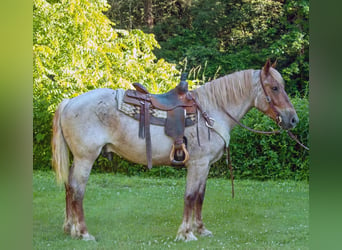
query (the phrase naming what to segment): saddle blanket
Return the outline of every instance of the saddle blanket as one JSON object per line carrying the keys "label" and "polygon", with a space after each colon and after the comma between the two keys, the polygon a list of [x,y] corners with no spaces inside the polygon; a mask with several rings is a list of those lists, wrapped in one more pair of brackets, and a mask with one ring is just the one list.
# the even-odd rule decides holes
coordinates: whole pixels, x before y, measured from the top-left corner
{"label": "saddle blanket", "polygon": [[[129,104],[124,102],[123,100],[124,94],[125,96],[125,91],[118,91],[117,94],[117,101],[118,109],[125,114],[139,121],[140,117],[140,106]],[[149,111],[151,124],[162,126],[165,126],[167,117],[167,111],[165,111],[153,108],[150,108]],[[197,123],[197,115],[195,114],[185,114],[185,126],[191,126]]]}

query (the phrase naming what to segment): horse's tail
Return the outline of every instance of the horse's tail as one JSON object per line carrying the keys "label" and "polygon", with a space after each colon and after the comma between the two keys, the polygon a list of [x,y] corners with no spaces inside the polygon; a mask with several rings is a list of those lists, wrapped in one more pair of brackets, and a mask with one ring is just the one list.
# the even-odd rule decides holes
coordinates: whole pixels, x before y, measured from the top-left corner
{"label": "horse's tail", "polygon": [[66,99],[60,103],[55,113],[53,120],[53,134],[51,142],[52,150],[52,165],[56,173],[57,182],[60,184],[63,183],[68,184],[69,166],[69,150],[67,144],[63,135],[61,124],[61,114],[64,108],[69,101]]}

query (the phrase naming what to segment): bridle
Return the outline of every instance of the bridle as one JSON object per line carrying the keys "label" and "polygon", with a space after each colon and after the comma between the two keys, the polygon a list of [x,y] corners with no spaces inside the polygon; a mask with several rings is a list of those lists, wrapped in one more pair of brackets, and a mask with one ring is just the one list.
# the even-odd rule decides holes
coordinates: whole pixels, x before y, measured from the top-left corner
{"label": "bridle", "polygon": [[280,116],[281,117],[279,113],[275,107],[274,103],[270,96],[267,94],[264,83],[262,77],[262,70],[261,70],[259,75],[260,83],[261,85],[266,98],[266,102],[269,103],[270,106],[273,111],[275,112],[276,116],[276,121],[278,125],[279,125],[281,121],[281,120]]}

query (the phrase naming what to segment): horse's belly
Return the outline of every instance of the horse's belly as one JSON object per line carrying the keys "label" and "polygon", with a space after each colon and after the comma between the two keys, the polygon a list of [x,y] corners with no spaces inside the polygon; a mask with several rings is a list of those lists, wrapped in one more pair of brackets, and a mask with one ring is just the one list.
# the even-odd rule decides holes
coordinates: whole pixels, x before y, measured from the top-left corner
{"label": "horse's belly", "polygon": [[[120,126],[118,123],[116,127],[117,129],[113,135],[112,142],[107,145],[108,149],[130,161],[135,163],[142,164],[147,164],[146,148],[146,140],[138,137],[139,129],[139,122],[133,119],[122,114],[119,120]],[[173,144],[172,139],[166,136],[164,132],[164,127],[151,125],[150,127],[152,148],[152,163],[155,165],[166,165],[170,164],[169,155]]]}

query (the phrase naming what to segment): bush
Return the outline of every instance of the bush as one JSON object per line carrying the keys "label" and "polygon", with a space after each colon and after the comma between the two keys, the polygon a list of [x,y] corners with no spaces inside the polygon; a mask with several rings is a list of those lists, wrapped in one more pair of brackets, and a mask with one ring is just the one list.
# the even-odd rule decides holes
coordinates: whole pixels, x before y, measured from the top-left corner
{"label": "bush", "polygon": [[[285,131],[281,134],[269,135],[265,135],[253,133],[236,125],[231,134],[231,140],[230,142],[232,163],[235,177],[239,179],[256,179],[260,180],[273,179],[285,179],[308,180],[309,176],[309,153],[289,137]],[[308,146],[309,140],[309,124],[308,99],[293,98],[292,102],[295,107],[300,121],[293,132],[302,143]],[[253,109],[243,118],[242,123],[254,129],[270,131],[271,128],[277,129],[275,124],[272,120],[255,109]],[[214,177],[229,177],[229,169],[227,168],[226,157],[223,157],[213,165],[211,170],[210,175]]]}
{"label": "bush", "polygon": [[33,164],[34,169],[50,169],[51,150],[50,145],[52,122],[53,115],[59,103],[65,98],[71,98],[95,88],[107,87],[112,88],[131,88],[131,82],[141,82],[152,92],[167,91],[178,83],[180,74],[173,64],[169,64],[163,59],[157,60],[152,51],[159,46],[153,34],[146,34],[140,30],[117,30],[113,28],[112,24],[102,12],[108,7],[105,1],[91,1],[85,0],[78,4],[71,1],[58,1],[34,0],[33,17],[33,140],[34,147]]}

